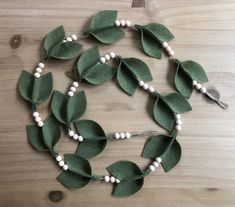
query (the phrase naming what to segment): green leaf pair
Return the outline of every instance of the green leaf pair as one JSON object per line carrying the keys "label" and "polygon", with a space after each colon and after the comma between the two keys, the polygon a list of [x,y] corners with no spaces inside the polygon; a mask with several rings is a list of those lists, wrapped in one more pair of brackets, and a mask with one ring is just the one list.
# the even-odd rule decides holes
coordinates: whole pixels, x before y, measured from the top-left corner
{"label": "green leaf pair", "polygon": [[69,127],[71,122],[72,122],[79,119],[85,112],[87,105],[86,97],[84,91],[78,92],[79,93],[74,93],[74,96],[67,98],[65,95],[58,91],[55,91],[52,100],[51,105],[51,109],[53,113],[57,120],[63,124],[64,124]]}
{"label": "green leaf pair", "polygon": [[177,141],[174,136],[158,135],[156,136],[151,136],[148,140],[145,145],[142,153],[142,157],[154,159],[161,156],[162,162],[161,164],[166,172],[170,171],[173,167],[175,167],[180,160],[181,156],[181,147],[179,143]]}
{"label": "green leaf pair", "polygon": [[144,176],[145,176],[138,166],[134,163],[130,161],[118,161],[111,165],[106,168],[110,174],[119,179],[121,181],[114,187],[113,194],[114,196],[120,197],[129,196],[135,193],[140,190],[140,189],[143,185],[144,181]]}
{"label": "green leaf pair", "polygon": [[44,101],[50,96],[52,89],[53,84],[52,75],[51,73],[48,73],[44,75],[39,78],[35,78],[32,74],[26,71],[22,71],[22,72],[19,79],[18,86],[19,91],[21,96],[26,100],[30,102],[34,105],[36,106]]}
{"label": "green leaf pair", "polygon": [[174,36],[164,25],[156,23],[149,23],[151,24],[143,25],[144,26],[139,25],[135,25],[135,28],[139,30],[141,37],[141,41],[142,47],[145,53],[150,56],[153,57],[160,59],[162,58],[162,52],[163,52],[162,48],[162,44],[163,42],[167,42],[175,38],[174,37]]}
{"label": "green leaf pair", "polygon": [[162,95],[157,94],[157,98],[154,106],[153,113],[155,121],[162,127],[168,131],[168,132],[172,131],[175,125],[175,114],[179,113],[179,114],[192,110],[192,109],[189,103],[185,97],[180,94],[176,93],[171,93],[163,97]]}
{"label": "green leaf pair", "polygon": [[101,126],[97,123],[91,120],[80,120],[76,122],[75,121],[75,126],[79,132],[82,137],[84,138],[83,142],[82,142],[79,144],[75,153],[76,154],[85,158],[90,158],[95,156],[99,154],[103,151],[106,146],[107,142],[107,138]]}
{"label": "green leaf pair", "polygon": [[92,19],[90,25],[89,30],[84,33],[84,35],[90,35],[99,41],[106,44],[110,44],[115,42],[119,40],[124,37],[124,32],[119,28],[114,25],[115,21],[117,18],[117,11],[113,10],[105,10],[97,13]]}
{"label": "green leaf pair", "polygon": [[119,85],[121,89],[129,95],[132,96],[135,92],[136,89],[138,85],[138,81],[141,80],[143,80],[145,82],[152,81],[153,79],[150,71],[148,67],[144,62],[139,59],[133,58],[120,58],[120,61],[117,72],[117,80]]}
{"label": "green leaf pair", "polygon": [[178,60],[174,60],[175,65],[176,63],[177,70],[176,68],[175,80],[174,80],[177,91],[187,98],[190,98],[191,95],[193,90],[193,83],[192,85],[193,80],[196,80],[197,82],[202,84],[203,83],[207,82],[208,80],[207,76],[202,66],[198,63],[194,61],[189,60],[187,61],[181,62]]}
{"label": "green leaf pair", "polygon": [[57,178],[58,181],[68,188],[81,188],[88,184],[92,177],[92,170],[90,165],[88,161],[84,158],[77,155],[71,154],[66,154],[64,157],[64,159],[67,165],[68,165],[68,169],[69,170],[61,172]]}
{"label": "green leaf pair", "polygon": [[88,82],[94,85],[99,85],[111,80],[116,73],[116,69],[106,64],[101,64],[99,63],[100,57],[100,55],[97,47],[95,46],[91,48],[83,52],[83,53],[79,59],[77,65],[77,69],[81,79],[85,79]]}
{"label": "green leaf pair", "polygon": [[65,39],[65,33],[64,28],[63,26],[59,26],[47,34],[44,41],[44,47],[46,55],[45,56],[47,61],[49,58],[53,58],[66,60],[71,59],[77,56],[82,46],[82,45],[79,44],[75,42],[66,41],[62,41]]}

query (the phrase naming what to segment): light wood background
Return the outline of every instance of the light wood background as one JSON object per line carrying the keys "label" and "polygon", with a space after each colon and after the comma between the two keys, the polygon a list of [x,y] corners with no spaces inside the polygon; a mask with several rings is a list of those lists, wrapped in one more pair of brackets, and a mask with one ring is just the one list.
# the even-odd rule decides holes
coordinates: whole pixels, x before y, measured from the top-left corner
{"label": "light wood background", "polygon": [[[0,7],[0,121],[0,207],[53,206],[99,206],[106,207],[115,206],[156,207],[194,206],[199,207],[204,206],[235,207],[235,93],[235,0],[191,0],[165,1],[149,0],[145,2],[145,7],[132,8],[143,1],[134,1],[133,6],[131,0],[114,1],[108,0],[97,1],[89,0],[49,0],[32,1],[28,0],[0,0]],[[230,104],[230,108],[226,112],[214,104],[208,103],[200,94],[194,93],[190,101],[194,111],[183,115],[183,129],[178,138],[183,150],[182,158],[179,164],[170,172],[166,174],[161,169],[147,177],[143,188],[136,194],[127,198],[116,198],[111,196],[112,184],[98,183],[93,183],[80,190],[68,190],[55,180],[60,171],[48,154],[39,153],[30,146],[27,141],[25,125],[32,123],[30,109],[19,96],[17,90],[17,82],[22,69],[32,71],[35,66],[40,59],[40,45],[45,34],[62,23],[65,27],[68,35],[82,31],[84,27],[95,13],[104,9],[118,9],[120,18],[129,19],[134,23],[142,24],[152,22],[159,22],[165,24],[175,35],[175,40],[171,42],[177,57],[182,60],[192,59],[201,63],[207,72],[210,80],[207,86],[219,92],[222,99]],[[82,86],[86,91],[88,102],[88,110],[83,118],[95,120],[101,124],[107,133],[118,131],[142,132],[155,130],[159,132],[165,132],[157,126],[147,113],[149,97],[143,92],[138,89],[134,97],[129,97],[120,91],[113,81],[97,87]],[[172,81],[172,71],[165,56],[161,61],[145,56],[140,49],[138,36],[126,31],[126,38],[110,46],[99,45],[103,54],[112,50],[126,57],[137,57],[147,62],[154,76],[153,86],[161,93],[167,93],[173,90]],[[106,173],[105,167],[118,160],[127,159],[135,162],[142,167],[146,166],[149,161],[140,157],[141,152],[147,137],[143,136],[124,141],[117,141],[109,142],[107,147],[102,154],[90,160],[94,172],[101,175]],[[73,61],[50,63],[45,70],[53,72],[54,82],[54,89],[65,92],[70,82],[66,75],[71,69]],[[76,147],[73,141],[64,136],[58,146],[61,153],[74,152]],[[48,112],[48,102],[40,106],[40,111],[45,118]],[[91,41],[82,41],[85,49],[97,42]]]}

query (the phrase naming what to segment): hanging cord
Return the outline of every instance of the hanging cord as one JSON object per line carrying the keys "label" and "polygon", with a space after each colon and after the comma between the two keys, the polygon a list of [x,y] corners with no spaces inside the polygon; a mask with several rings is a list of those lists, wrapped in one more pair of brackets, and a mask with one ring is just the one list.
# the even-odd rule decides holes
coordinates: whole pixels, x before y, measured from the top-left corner
{"label": "hanging cord", "polygon": [[227,109],[229,108],[229,105],[226,103],[219,100],[220,99],[213,96],[213,95],[208,92],[206,92],[205,95],[207,97],[216,103],[217,105],[226,110]]}

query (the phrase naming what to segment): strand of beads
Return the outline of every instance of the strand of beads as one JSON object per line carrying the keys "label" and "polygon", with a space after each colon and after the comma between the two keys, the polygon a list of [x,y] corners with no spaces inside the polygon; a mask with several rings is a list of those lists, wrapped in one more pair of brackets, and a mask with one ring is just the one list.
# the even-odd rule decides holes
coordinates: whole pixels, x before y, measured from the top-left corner
{"label": "strand of beads", "polygon": [[193,80],[193,86],[199,91],[204,94],[208,91],[207,90],[204,86],[203,88],[202,85],[195,80]]}
{"label": "strand of beads", "polygon": [[117,139],[130,139],[131,138],[131,134],[128,132],[119,132],[121,133],[118,132],[114,134],[114,138]]}
{"label": "strand of beads", "polygon": [[107,175],[103,177],[103,178],[106,183],[110,183],[108,182],[113,183],[118,183],[116,184],[120,183],[120,180],[119,179],[114,177],[115,176],[109,176]]}
{"label": "strand of beads", "polygon": [[150,86],[142,80],[141,79],[138,83],[139,86],[145,90],[151,92],[149,93],[153,93],[155,90],[153,86]]}
{"label": "strand of beads", "polygon": [[175,53],[174,52],[167,42],[163,42],[162,45],[163,49],[165,50],[168,55],[168,56],[173,57]]}
{"label": "strand of beads", "polygon": [[44,67],[45,67],[44,63],[40,62],[40,64],[39,62],[35,70],[34,77],[39,78],[40,77]]}
{"label": "strand of beads", "polygon": [[114,59],[117,55],[113,52],[108,53],[110,54],[106,54],[100,58],[100,62],[103,63],[104,63],[112,59]]}
{"label": "strand of beads", "polygon": [[64,168],[62,169],[66,171],[67,169],[68,171],[68,165],[66,164],[65,163],[63,159],[62,160],[62,156],[58,155],[57,154],[56,158],[55,158],[58,164],[61,168]]}
{"label": "strand of beads", "polygon": [[68,36],[65,40],[64,38],[63,42],[71,41],[69,42],[74,41],[76,41],[78,39],[76,35],[74,34],[72,35],[70,36],[72,37]]}
{"label": "strand of beads", "polygon": [[79,83],[75,81],[74,81],[71,86],[67,94],[67,95],[71,97],[75,94],[73,93],[76,92],[76,89],[79,85]]}
{"label": "strand of beads", "polygon": [[162,159],[159,157],[158,157],[154,160],[156,161],[151,162],[153,163],[149,165],[149,170],[153,172],[157,169],[155,168],[158,168],[160,163],[162,162]]}
{"label": "strand of beads", "polygon": [[124,27],[131,27],[132,25],[131,21],[127,20],[116,20],[115,23],[116,28],[117,27],[121,27],[119,26]]}
{"label": "strand of beads", "polygon": [[33,112],[33,116],[36,123],[37,123],[38,127],[42,127],[44,124],[40,116],[39,112],[35,112],[37,111]]}
{"label": "strand of beads", "polygon": [[176,121],[175,129],[178,131],[181,131],[182,129],[182,125],[183,123],[181,119],[181,115],[179,114],[177,114],[175,115]]}
{"label": "strand of beads", "polygon": [[82,142],[84,139],[81,135],[79,135],[76,133],[71,129],[69,129],[68,132],[68,136],[72,138],[76,141]]}

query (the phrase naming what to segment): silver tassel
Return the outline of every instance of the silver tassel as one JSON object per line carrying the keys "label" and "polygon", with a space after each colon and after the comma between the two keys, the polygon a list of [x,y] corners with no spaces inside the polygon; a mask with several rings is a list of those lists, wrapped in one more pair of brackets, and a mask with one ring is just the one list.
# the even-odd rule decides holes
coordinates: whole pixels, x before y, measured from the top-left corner
{"label": "silver tassel", "polygon": [[213,96],[211,96],[213,95],[207,92],[204,94],[210,99],[213,101],[222,108],[226,110],[227,108],[228,110],[229,106],[227,103],[221,101],[217,98]]}

